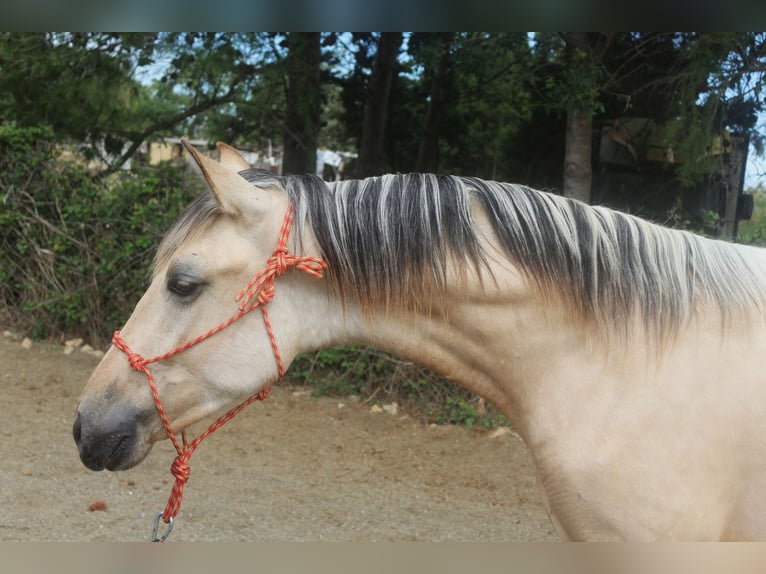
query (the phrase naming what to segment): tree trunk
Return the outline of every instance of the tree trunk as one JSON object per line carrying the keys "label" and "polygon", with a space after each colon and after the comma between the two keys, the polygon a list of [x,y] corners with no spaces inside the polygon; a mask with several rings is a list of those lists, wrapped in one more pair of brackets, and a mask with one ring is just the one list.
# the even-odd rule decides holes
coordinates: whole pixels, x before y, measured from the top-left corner
{"label": "tree trunk", "polygon": [[591,163],[592,141],[592,115],[590,111],[578,110],[568,110],[566,123],[564,176],[563,195],[589,203],[591,199],[592,167]]}
{"label": "tree trunk", "polygon": [[321,50],[319,33],[299,33],[291,32],[288,36],[288,54],[286,59],[287,77],[286,100],[286,114],[284,134],[284,150],[282,170],[283,174],[295,174],[314,173],[316,169],[316,153],[321,111],[320,74]]}
{"label": "tree trunk", "polygon": [[[590,203],[592,191],[592,126],[594,102],[587,97],[582,98],[573,98],[567,109],[563,193],[566,196]],[[566,43],[565,59],[570,67],[586,66],[593,67],[599,66],[615,33],[597,33],[590,35],[584,32],[561,33]],[[599,88],[595,84],[589,88]]]}
{"label": "tree trunk", "polygon": [[430,172],[438,170],[439,155],[438,151],[440,123],[446,107],[446,93],[449,76],[450,49],[454,36],[454,32],[439,33],[441,51],[436,72],[433,76],[430,92],[430,100],[427,108],[423,138],[419,150],[416,166],[416,170],[422,172]]}
{"label": "tree trunk", "polygon": [[385,171],[385,165],[383,157],[385,138],[385,128],[387,119],[389,98],[394,74],[394,70],[404,34],[400,32],[383,32],[379,38],[375,63],[369,82],[364,112],[364,121],[358,161],[358,176],[363,177],[378,175]]}

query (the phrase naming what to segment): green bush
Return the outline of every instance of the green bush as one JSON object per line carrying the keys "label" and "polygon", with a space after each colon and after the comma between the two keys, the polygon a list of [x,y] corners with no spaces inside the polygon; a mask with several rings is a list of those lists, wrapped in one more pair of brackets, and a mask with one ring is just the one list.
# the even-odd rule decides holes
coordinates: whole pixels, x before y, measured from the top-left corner
{"label": "green bush", "polygon": [[342,397],[356,394],[366,403],[379,403],[395,401],[425,423],[458,424],[470,427],[476,426],[487,428],[508,423],[490,404],[481,407],[478,397],[455,383],[427,369],[384,352],[361,346],[351,346],[326,349],[301,355],[296,358],[287,373],[288,382],[298,385],[305,384],[313,386],[313,395]]}
{"label": "green bush", "polygon": [[761,181],[756,187],[752,187],[746,190],[747,193],[751,193],[754,197],[754,209],[752,218],[749,220],[744,220],[739,223],[738,238],[738,242],[759,246],[766,246],[766,187]]}
{"label": "green bush", "polygon": [[113,330],[122,325],[146,287],[155,248],[162,234],[197,192],[195,185],[189,185],[181,168],[165,165],[120,172],[105,178],[90,170],[54,141],[52,134],[46,127],[28,128],[0,125],[0,298],[8,316],[0,318],[37,338],[61,338],[72,335],[83,336],[97,345],[106,344]]}
{"label": "green bush", "polygon": [[460,395],[447,397],[444,404],[435,417],[437,423],[442,424],[446,423],[451,424],[463,425],[471,428],[475,426],[479,426],[483,428],[492,428],[501,424],[506,424],[503,416],[496,413],[482,413],[473,401],[469,401],[464,397]]}

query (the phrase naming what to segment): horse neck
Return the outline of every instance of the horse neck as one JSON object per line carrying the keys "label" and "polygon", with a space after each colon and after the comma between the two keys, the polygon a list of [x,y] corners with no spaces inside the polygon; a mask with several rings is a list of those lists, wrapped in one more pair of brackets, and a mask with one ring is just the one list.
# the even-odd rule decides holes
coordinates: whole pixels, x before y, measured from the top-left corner
{"label": "horse neck", "polygon": [[534,388],[553,372],[566,370],[567,363],[583,346],[583,335],[566,322],[564,314],[552,311],[533,291],[507,277],[498,276],[498,284],[487,281],[483,287],[478,284],[452,284],[439,304],[428,309],[392,313],[384,309],[374,309],[364,314],[354,303],[348,306],[344,341],[372,346],[431,369],[490,401],[519,429],[524,425],[516,416],[525,411],[522,405]]}
{"label": "horse neck", "polygon": [[[303,324],[303,350],[353,343],[375,347],[434,370],[489,400],[512,422],[516,412],[523,411],[520,404],[534,387],[555,371],[566,371],[566,362],[583,347],[583,335],[558,302],[542,300],[539,290],[531,288],[526,277],[512,265],[492,234],[481,213],[476,213],[478,225],[491,271],[483,267],[481,273],[471,265],[457,267],[453,261],[447,269],[447,283],[428,305],[420,305],[415,308],[366,306],[351,292],[344,302],[320,283],[313,283],[311,298],[296,294],[295,300],[305,305],[305,316],[312,317],[311,325]],[[318,253],[319,249],[310,227],[306,226],[301,242],[308,253]]]}

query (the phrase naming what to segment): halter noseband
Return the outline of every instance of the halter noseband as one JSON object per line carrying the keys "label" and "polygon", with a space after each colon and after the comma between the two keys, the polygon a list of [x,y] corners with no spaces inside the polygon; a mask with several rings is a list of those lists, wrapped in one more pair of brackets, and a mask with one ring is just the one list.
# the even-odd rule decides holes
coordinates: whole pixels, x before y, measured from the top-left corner
{"label": "halter noseband", "polygon": [[[183,430],[181,444],[172,429],[157,389],[156,383],[148,366],[180,353],[218,333],[255,309],[260,307],[278,369],[278,381],[284,377],[285,369],[272,328],[266,306],[274,297],[276,279],[292,267],[306,272],[317,278],[321,277],[327,265],[322,259],[308,256],[300,257],[288,253],[287,242],[294,216],[294,207],[290,205],[283,221],[277,246],[261,271],[257,273],[234,299],[240,303],[238,313],[204,334],[166,353],[147,359],[132,351],[122,337],[119,330],[114,333],[112,340],[114,346],[125,353],[131,368],[146,375],[156,407],[166,431],[178,454],[171,465],[171,471],[175,479],[168,502],[163,512],[159,513],[155,520],[152,541],[164,541],[168,537],[181,504],[184,486],[190,475],[189,461],[193,452],[204,439],[237,415],[250,404],[267,398],[273,384],[252,395],[242,403],[222,415],[194,440],[189,443]],[[169,526],[163,536],[157,538],[157,530],[160,517]]]}

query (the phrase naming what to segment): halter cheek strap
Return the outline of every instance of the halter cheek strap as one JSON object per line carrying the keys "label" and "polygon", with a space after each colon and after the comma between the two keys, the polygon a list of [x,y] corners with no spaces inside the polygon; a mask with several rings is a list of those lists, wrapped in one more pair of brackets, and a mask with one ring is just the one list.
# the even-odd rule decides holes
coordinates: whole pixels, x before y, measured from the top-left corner
{"label": "halter cheek strap", "polygon": [[[254,402],[266,399],[270,393],[271,385],[256,393],[220,417],[195,439],[188,443],[185,432],[181,433],[182,439],[180,443],[174,433],[158,392],[155,380],[149,368],[150,364],[158,362],[178,354],[216,334],[257,308],[260,308],[265,326],[271,343],[278,370],[278,380],[283,379],[285,370],[266,307],[274,296],[276,279],[292,267],[308,273],[317,278],[322,277],[327,262],[315,257],[298,257],[288,252],[287,241],[293,222],[294,210],[291,204],[284,218],[277,246],[261,271],[253,277],[234,299],[240,303],[238,313],[204,334],[166,353],[147,359],[132,351],[117,330],[111,339],[114,346],[125,353],[131,368],[144,373],[148,380],[153,398],[164,427],[178,454],[171,465],[171,471],[175,479],[168,502],[163,512],[156,517],[153,532],[153,541],[164,541],[172,529],[174,519],[180,508],[184,487],[190,476],[189,460],[193,452],[204,439],[237,415],[246,407]],[[160,517],[169,526],[162,537],[157,538],[157,530]]]}

